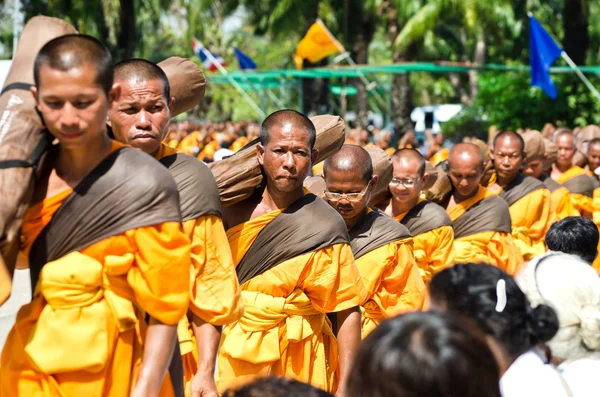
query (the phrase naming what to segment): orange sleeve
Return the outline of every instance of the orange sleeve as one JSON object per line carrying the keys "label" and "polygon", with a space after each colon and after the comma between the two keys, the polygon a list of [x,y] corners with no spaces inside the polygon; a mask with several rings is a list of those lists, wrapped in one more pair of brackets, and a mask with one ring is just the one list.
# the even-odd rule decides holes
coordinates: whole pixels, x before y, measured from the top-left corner
{"label": "orange sleeve", "polygon": [[452,226],[443,226],[414,237],[415,244],[414,254],[416,262],[420,269],[424,283],[428,283],[435,274],[447,267],[451,266],[454,262],[454,234]]}
{"label": "orange sleeve", "polygon": [[504,270],[511,275],[515,275],[520,269],[523,263],[521,255],[510,234],[501,232],[493,232],[493,233],[488,243],[487,250],[487,254],[491,260],[491,264],[494,264]]}
{"label": "orange sleeve", "polygon": [[299,286],[311,300],[314,307],[321,312],[337,312],[359,305],[366,300],[367,293],[354,260],[350,246],[346,242],[321,249],[313,253],[311,259],[305,268],[299,282]]}
{"label": "orange sleeve", "polygon": [[127,274],[127,282],[133,290],[137,303],[152,317],[163,323],[171,325],[177,324],[186,313],[188,306],[188,302],[190,251],[190,242],[178,222],[169,222],[158,225],[131,230],[125,233],[136,248],[134,265]]}
{"label": "orange sleeve", "polygon": [[375,293],[371,298],[376,301],[386,317],[391,317],[400,313],[413,310],[418,310],[422,308],[426,289],[420,272],[414,260],[412,249],[412,243],[400,242],[391,243],[372,252],[381,258],[382,263],[388,263],[381,277],[381,281]]}
{"label": "orange sleeve", "polygon": [[238,282],[229,245],[222,221],[219,217],[212,215],[184,222],[184,230],[186,235],[191,237],[191,258],[190,277],[191,283],[189,287],[190,310],[204,321],[214,325],[224,325],[239,319],[243,313],[243,306]]}

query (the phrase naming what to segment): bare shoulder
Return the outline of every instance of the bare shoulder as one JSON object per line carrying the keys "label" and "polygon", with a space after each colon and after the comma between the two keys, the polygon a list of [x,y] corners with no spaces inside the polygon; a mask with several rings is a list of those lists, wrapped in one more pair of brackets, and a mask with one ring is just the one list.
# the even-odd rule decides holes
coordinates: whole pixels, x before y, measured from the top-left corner
{"label": "bare shoulder", "polygon": [[251,198],[250,199],[244,200],[238,203],[223,208],[223,220],[226,230],[248,221],[266,213],[262,207],[260,198],[257,199]]}

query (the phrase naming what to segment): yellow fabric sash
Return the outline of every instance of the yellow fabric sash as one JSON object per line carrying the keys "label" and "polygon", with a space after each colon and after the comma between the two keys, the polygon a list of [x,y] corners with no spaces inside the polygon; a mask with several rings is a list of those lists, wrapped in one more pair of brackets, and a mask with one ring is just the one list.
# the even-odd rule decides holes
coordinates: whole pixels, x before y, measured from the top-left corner
{"label": "yellow fabric sash", "polygon": [[[36,370],[44,374],[53,374],[83,370],[94,372],[102,371],[108,361],[109,347],[112,343],[109,339],[107,316],[109,312],[115,317],[119,332],[123,332],[137,326],[138,322],[132,300],[125,297],[132,293],[125,289],[126,282],[119,286],[112,282],[100,261],[79,252],[73,252],[57,260],[47,263],[42,269],[35,295],[41,294],[47,303],[42,309],[25,349],[26,354]],[[133,253],[130,258],[113,257],[114,260],[130,263],[114,263],[113,267],[130,266],[133,261]]]}
{"label": "yellow fabric sash", "polygon": [[[244,316],[237,322],[231,324],[228,333],[221,346],[223,352],[233,358],[256,364],[274,363],[281,359],[283,353],[287,348],[289,342],[299,342],[318,334],[323,333],[328,334],[333,337],[333,333],[324,313],[317,311],[312,305],[309,298],[299,288],[292,292],[288,298],[276,297],[253,291],[241,291],[244,304]],[[285,327],[280,330],[279,325],[285,320]]]}
{"label": "yellow fabric sash", "polygon": [[556,181],[561,184],[562,184],[573,178],[578,176],[582,174],[586,174],[585,170],[577,166],[572,166],[571,168],[556,178]]}
{"label": "yellow fabric sash", "polygon": [[452,208],[447,211],[453,223],[461,216],[470,208],[477,203],[482,200],[489,197],[495,195],[486,188],[480,185],[476,194],[472,197],[457,204]]}

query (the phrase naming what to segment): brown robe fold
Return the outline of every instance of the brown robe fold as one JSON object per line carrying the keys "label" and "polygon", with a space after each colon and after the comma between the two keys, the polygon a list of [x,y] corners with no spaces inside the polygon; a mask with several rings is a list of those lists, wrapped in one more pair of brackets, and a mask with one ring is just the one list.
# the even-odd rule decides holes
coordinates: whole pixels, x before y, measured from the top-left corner
{"label": "brown robe fold", "polygon": [[453,224],[455,239],[457,239],[484,232],[500,232],[511,233],[512,226],[508,204],[500,196],[494,196],[483,199],[471,207],[461,216],[455,220]]}
{"label": "brown robe fold", "polygon": [[594,183],[591,177],[585,174],[581,174],[561,184],[568,189],[570,194],[581,194],[589,197],[593,197]]}
{"label": "brown robe fold", "polygon": [[71,252],[83,249],[97,242],[133,229],[169,222],[181,222],[177,187],[169,171],[145,153],[129,147],[123,147],[113,152],[107,157],[75,187],[33,243],[29,257],[32,285],[35,289],[41,269],[46,263],[57,259]]}
{"label": "brown robe fold", "polygon": [[514,180],[503,188],[499,195],[501,197],[511,206],[520,199],[533,192],[538,190],[547,188],[542,182],[534,178],[519,173]]}
{"label": "brown robe fold", "polygon": [[404,217],[400,222],[401,224],[405,225],[413,236],[416,236],[430,231],[443,226],[452,226],[451,219],[442,207],[430,201],[425,200],[414,206]]}
{"label": "brown robe fold", "polygon": [[349,243],[349,238],[344,221],[336,211],[321,199],[313,194],[306,194],[287,208],[260,231],[258,235],[236,268],[240,285],[253,278],[286,261],[303,254],[341,243]]}
{"label": "brown robe fold", "polygon": [[183,222],[204,216],[213,215],[221,217],[221,206],[218,189],[213,175],[208,167],[203,163],[194,157],[183,153],[178,153],[164,157],[159,160],[171,173],[178,189],[181,209],[181,217]]}
{"label": "brown robe fold", "polygon": [[552,193],[562,187],[564,187],[561,185],[553,179],[547,176],[546,175],[542,181],[544,184],[550,191]]}
{"label": "brown robe fold", "polygon": [[408,229],[381,211],[373,208],[373,211],[367,214],[362,222],[354,226],[349,232],[351,247],[355,260],[376,249],[384,246],[390,243],[412,237]]}

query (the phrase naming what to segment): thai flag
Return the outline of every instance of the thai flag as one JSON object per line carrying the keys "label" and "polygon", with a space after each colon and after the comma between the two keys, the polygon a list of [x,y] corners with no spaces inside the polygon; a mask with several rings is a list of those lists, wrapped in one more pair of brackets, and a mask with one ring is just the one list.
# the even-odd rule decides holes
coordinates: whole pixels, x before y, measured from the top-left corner
{"label": "thai flag", "polygon": [[226,63],[222,57],[216,55],[211,53],[205,48],[203,46],[200,42],[195,39],[192,39],[192,46],[194,51],[199,57],[202,62],[203,62],[205,70],[213,72],[218,70],[217,66],[210,57],[206,55],[207,52],[211,54],[214,59],[223,66],[226,66]]}

